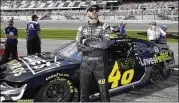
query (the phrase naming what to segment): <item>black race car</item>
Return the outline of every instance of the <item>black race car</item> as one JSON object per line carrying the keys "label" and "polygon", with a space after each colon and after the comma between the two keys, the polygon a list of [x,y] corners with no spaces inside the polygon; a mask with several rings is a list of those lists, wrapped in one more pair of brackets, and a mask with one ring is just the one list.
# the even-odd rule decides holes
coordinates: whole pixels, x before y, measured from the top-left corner
{"label": "black race car", "polygon": [[[19,60],[13,60],[7,63],[2,65],[0,69],[1,97],[1,101],[29,101],[52,102],[79,101],[80,90],[79,83],[79,78],[81,58],[81,53],[77,51],[75,41],[68,43],[52,52],[47,52],[39,54],[32,55],[20,57]],[[133,38],[115,38],[111,40],[111,45],[108,49],[108,62],[106,67],[106,71],[108,71],[108,78],[110,90],[109,89],[110,93],[118,91],[137,86],[137,85],[147,83],[154,83],[158,82],[162,78],[166,78],[170,75],[173,70],[175,64],[174,57],[174,52],[165,45],[155,44],[141,39]],[[99,95],[97,86],[97,82],[92,81],[90,88],[91,99]]]}

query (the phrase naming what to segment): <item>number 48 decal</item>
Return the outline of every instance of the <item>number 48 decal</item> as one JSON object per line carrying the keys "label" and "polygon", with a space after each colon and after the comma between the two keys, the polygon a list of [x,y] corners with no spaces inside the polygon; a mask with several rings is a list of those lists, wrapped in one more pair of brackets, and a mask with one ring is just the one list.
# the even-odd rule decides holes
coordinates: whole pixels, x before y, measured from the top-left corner
{"label": "number 48 decal", "polygon": [[111,88],[113,88],[118,87],[118,83],[121,78],[121,84],[124,85],[130,83],[133,78],[134,74],[134,69],[131,69],[124,72],[123,74],[123,76],[119,70],[118,63],[117,61],[116,61],[114,66],[108,78],[108,82],[111,83],[112,82]]}

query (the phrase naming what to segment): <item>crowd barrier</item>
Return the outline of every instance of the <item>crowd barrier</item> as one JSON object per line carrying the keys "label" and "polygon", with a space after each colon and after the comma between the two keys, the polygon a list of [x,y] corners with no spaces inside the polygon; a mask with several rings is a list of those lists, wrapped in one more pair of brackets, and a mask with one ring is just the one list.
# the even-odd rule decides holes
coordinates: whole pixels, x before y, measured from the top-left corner
{"label": "crowd barrier", "polygon": [[[155,20],[152,20],[101,20],[102,22],[111,23],[117,23],[121,22],[130,23],[149,23],[153,21]],[[81,21],[77,20],[39,20],[39,22],[49,22],[54,23],[52,22],[56,23],[58,22],[61,23],[84,23],[88,22],[85,20]],[[164,20],[156,20],[154,21],[157,23],[173,23],[171,24],[175,23],[173,24],[178,24],[178,21]],[[26,22],[29,20],[14,20],[17,22]],[[7,20],[3,21],[6,22],[7,22]]]}

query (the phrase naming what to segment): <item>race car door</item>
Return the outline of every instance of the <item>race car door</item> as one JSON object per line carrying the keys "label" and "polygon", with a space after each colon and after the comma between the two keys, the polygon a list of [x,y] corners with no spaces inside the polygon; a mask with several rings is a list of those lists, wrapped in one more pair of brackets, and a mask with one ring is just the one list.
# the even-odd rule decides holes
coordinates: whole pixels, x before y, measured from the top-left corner
{"label": "race car door", "polygon": [[111,46],[109,49],[109,59],[107,64],[108,70],[108,80],[109,86],[110,88],[114,88],[122,86],[129,85],[140,80],[142,77],[144,73],[144,71],[137,67],[138,63],[131,49],[131,45],[126,45],[122,47],[118,45],[116,46]]}

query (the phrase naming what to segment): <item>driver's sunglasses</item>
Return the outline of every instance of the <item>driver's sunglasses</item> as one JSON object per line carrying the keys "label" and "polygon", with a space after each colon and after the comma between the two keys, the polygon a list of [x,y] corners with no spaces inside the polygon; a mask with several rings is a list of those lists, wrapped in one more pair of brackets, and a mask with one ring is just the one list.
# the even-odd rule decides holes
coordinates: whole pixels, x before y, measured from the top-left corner
{"label": "driver's sunglasses", "polygon": [[97,12],[100,10],[97,8],[91,8],[87,11],[92,12],[95,10]]}

